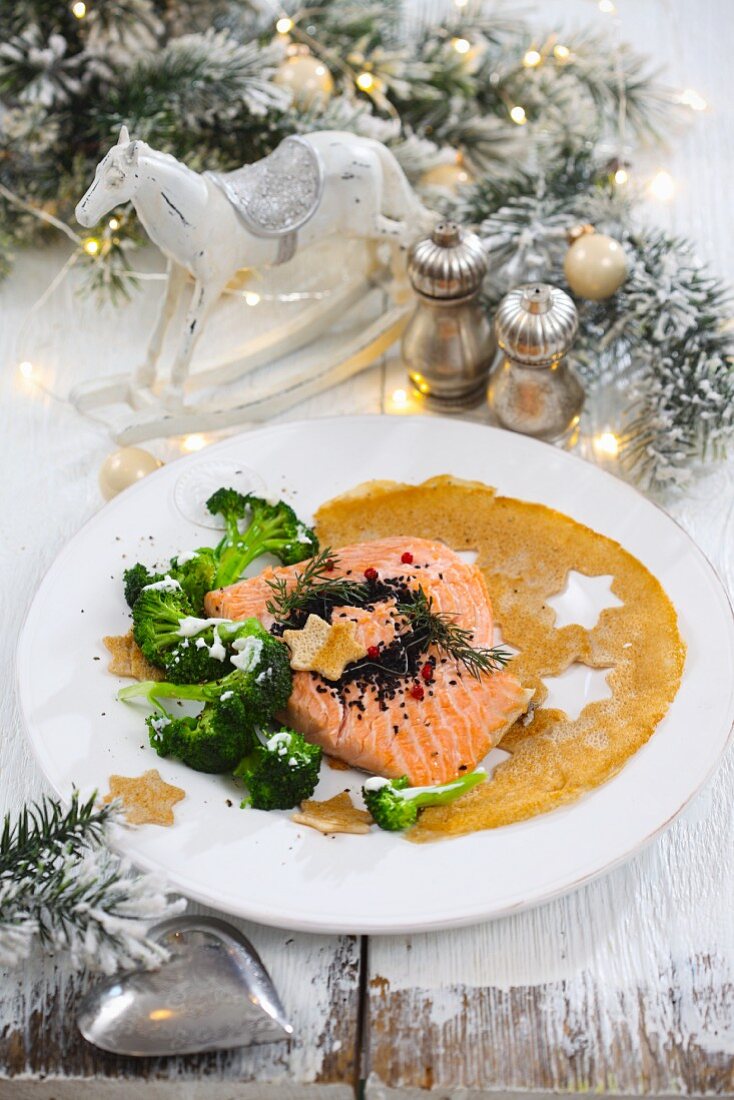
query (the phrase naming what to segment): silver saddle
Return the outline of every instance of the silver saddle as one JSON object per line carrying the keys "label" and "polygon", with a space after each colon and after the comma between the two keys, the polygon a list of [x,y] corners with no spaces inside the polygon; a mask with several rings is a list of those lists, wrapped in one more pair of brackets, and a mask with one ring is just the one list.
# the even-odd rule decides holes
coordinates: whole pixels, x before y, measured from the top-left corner
{"label": "silver saddle", "polygon": [[226,173],[210,172],[205,173],[225,194],[250,232],[256,236],[279,239],[279,246],[275,263],[280,264],[291,259],[296,251],[298,230],[313,216],[320,202],[324,181],[323,165],[316,149],[304,138],[293,136],[285,138],[273,152],[257,162]]}

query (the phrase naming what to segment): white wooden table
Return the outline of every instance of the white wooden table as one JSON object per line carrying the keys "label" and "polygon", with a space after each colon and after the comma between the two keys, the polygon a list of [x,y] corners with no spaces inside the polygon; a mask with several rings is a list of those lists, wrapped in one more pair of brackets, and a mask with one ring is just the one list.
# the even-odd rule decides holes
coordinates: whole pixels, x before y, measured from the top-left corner
{"label": "white wooden table", "polygon": [[[0,983],[0,1099],[176,1097],[180,1100],[354,1096],[359,1086],[370,1100],[386,1097],[495,1097],[577,1091],[644,1096],[734,1095],[734,753],[730,752],[714,779],[669,831],[629,865],[564,899],[502,921],[447,933],[367,939],[302,935],[243,925],[269,967],[295,1025],[295,1040],[248,1051],[170,1061],[139,1062],[105,1056],[83,1043],[75,1032],[72,1008],[82,982],[70,977],[63,960],[36,958]],[[33,389],[15,371],[17,330],[63,252],[21,256],[13,278],[0,287],[0,430],[3,446],[0,510],[1,621],[0,644],[0,811],[12,811],[44,790],[18,717],[12,671],[17,634],[38,580],[61,546],[101,504],[95,477],[111,442],[64,404]],[[670,66],[676,85],[698,89],[713,106],[669,154],[658,158],[679,182],[674,204],[655,211],[662,222],[698,239],[701,255],[733,281],[731,183],[734,154],[734,119],[731,106],[734,11],[729,0],[619,0],[622,33]],[[34,339],[45,385],[60,396],[82,377],[118,370],[141,345],[158,286],[153,283],[132,305],[114,313],[83,304],[66,289],[50,302]],[[713,471],[670,510],[692,532],[734,591],[734,463]],[[390,411],[390,393],[403,379],[395,358],[294,411],[290,418],[326,413]],[[600,23],[604,18],[590,0],[546,1],[541,20]]]}

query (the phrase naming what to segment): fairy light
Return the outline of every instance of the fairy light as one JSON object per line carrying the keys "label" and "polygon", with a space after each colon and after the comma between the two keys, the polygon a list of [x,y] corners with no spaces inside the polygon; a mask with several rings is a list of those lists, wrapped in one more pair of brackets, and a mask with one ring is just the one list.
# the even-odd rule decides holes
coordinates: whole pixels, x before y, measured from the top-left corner
{"label": "fairy light", "polygon": [[118,218],[114,217],[109,219],[108,224],[109,229],[113,231],[117,230],[120,226],[120,222]]}
{"label": "fairy light", "polygon": [[288,34],[293,29],[294,23],[292,19],[288,17],[282,17],[277,20],[276,25],[276,30],[279,34],[284,35]]}
{"label": "fairy light", "polygon": [[182,449],[189,453],[197,452],[203,449],[207,444],[206,437],[198,433],[185,436],[182,443]]}
{"label": "fairy light", "polygon": [[25,360],[19,363],[18,368],[19,372],[24,379],[31,379],[34,373],[34,368],[32,362]]}
{"label": "fairy light", "polygon": [[524,125],[527,121],[526,112],[522,106],[517,105],[512,107],[509,113],[512,121],[518,125]]}
{"label": "fairy light", "polygon": [[174,1014],[173,1010],[165,1008],[153,1009],[149,1014],[149,1019],[152,1021],[163,1021],[172,1018]]}
{"label": "fairy light", "polygon": [[613,458],[618,456],[619,450],[619,441],[616,435],[610,431],[605,431],[594,437],[594,447],[596,451],[602,455]]}
{"label": "fairy light", "polygon": [[452,46],[456,52],[462,55],[468,53],[471,48],[471,44],[466,38],[456,37],[451,40]]}
{"label": "fairy light", "polygon": [[610,0],[599,0],[598,5],[599,11],[605,14],[614,14],[616,10],[615,4]]}
{"label": "fairy light", "polygon": [[95,238],[91,237],[86,239],[82,242],[82,246],[85,253],[90,256],[95,256],[99,253],[100,247],[100,242]]}
{"label": "fairy light", "polygon": [[687,88],[677,97],[680,103],[689,107],[695,111],[705,111],[708,105],[706,99],[693,89]]}
{"label": "fairy light", "polygon": [[261,296],[257,292],[246,291],[243,296],[245,301],[248,306],[254,306],[258,305],[261,300]]}
{"label": "fairy light", "polygon": [[562,44],[555,44],[553,51],[554,56],[558,61],[563,62],[567,61],[570,57],[570,49],[566,46]]}
{"label": "fairy light", "polygon": [[654,198],[663,201],[669,201],[673,198],[675,191],[675,182],[669,172],[665,170],[659,170],[649,183],[649,191]]}
{"label": "fairy light", "polygon": [[405,389],[399,388],[393,391],[391,398],[393,405],[397,408],[404,408],[408,402],[408,395]]}
{"label": "fairy light", "polygon": [[86,3],[82,0],[76,0],[71,6],[71,12],[79,20],[83,19],[87,13]]}
{"label": "fairy light", "polygon": [[358,88],[364,92],[368,92],[374,88],[375,80],[371,73],[365,71],[360,73],[357,77],[355,82]]}
{"label": "fairy light", "polygon": [[533,68],[539,66],[542,60],[541,54],[536,49],[530,49],[525,54],[523,58],[523,65],[527,68]]}
{"label": "fairy light", "polygon": [[615,171],[614,175],[614,179],[615,183],[619,186],[623,186],[627,184],[629,179],[629,175],[625,168],[620,168]]}

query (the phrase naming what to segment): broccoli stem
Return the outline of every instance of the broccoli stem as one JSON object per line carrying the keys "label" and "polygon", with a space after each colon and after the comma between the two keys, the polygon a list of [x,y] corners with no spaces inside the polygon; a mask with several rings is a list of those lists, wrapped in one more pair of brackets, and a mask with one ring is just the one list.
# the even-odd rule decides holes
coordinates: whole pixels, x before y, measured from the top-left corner
{"label": "broccoli stem", "polygon": [[225,587],[237,581],[249,564],[264,553],[278,545],[273,536],[278,534],[283,522],[279,515],[272,520],[264,523],[254,521],[243,534],[237,533],[232,540],[235,544],[223,552],[215,580],[215,588]]}
{"label": "broccoli stem", "polygon": [[211,688],[218,688],[218,683],[188,684],[177,684],[164,681],[143,681],[121,689],[118,693],[118,699],[125,701],[136,698],[145,698],[157,706],[157,698],[179,698],[197,701],[208,701],[219,696],[219,691],[212,691]]}
{"label": "broccoli stem", "polygon": [[133,700],[137,698],[146,699],[149,704],[165,715],[171,718],[171,712],[159,701],[163,698],[172,698],[206,702],[217,698],[220,692],[210,690],[219,685],[209,683],[199,684],[181,685],[164,681],[143,681],[121,689],[118,693],[118,699],[122,701]]}
{"label": "broccoli stem", "polygon": [[473,772],[460,777],[455,780],[437,787],[408,787],[398,792],[402,799],[413,802],[417,807],[423,807],[448,804],[486,779],[486,774],[482,769],[478,769]]}

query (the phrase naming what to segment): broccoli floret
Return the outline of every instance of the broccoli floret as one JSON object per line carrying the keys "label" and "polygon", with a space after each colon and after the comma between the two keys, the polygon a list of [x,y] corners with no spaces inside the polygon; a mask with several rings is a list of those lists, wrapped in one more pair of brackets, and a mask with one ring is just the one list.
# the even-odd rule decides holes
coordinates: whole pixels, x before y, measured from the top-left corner
{"label": "broccoli floret", "polygon": [[292,686],[292,678],[287,647],[279,640],[270,635],[257,620],[252,619],[235,625],[246,631],[235,640],[235,648],[239,647],[234,660],[239,660],[238,666],[226,676],[214,682],[181,684],[168,681],[151,681],[136,683],[120,690],[117,697],[124,701],[142,697],[163,713],[168,713],[160,700],[168,698],[185,699],[204,702],[213,702],[230,693],[241,698],[252,725],[266,725],[287,702]]}
{"label": "broccoli floret", "polygon": [[250,678],[250,706],[258,712],[260,723],[265,724],[279,711],[285,707],[291,694],[293,677],[290,665],[290,653],[283,641],[270,634],[254,617],[237,624],[236,636],[232,639],[225,627],[224,636],[236,654],[229,659],[239,673]]}
{"label": "broccoli floret", "polygon": [[[241,624],[230,624],[249,631],[235,640],[242,642],[237,656],[242,657],[241,666],[215,682],[179,684],[168,681],[152,681],[137,683],[121,690],[118,696],[121,700],[146,699],[158,712],[147,720],[151,743],[160,755],[174,755],[196,770],[215,772],[232,771],[239,760],[263,747],[255,731],[273,720],[275,711],[284,706],[290,693],[292,678],[287,647],[271,635],[254,619]],[[170,699],[201,701],[206,705],[197,717],[173,717],[161,700]],[[301,759],[294,742],[294,758]]]}
{"label": "broccoli floret", "polygon": [[285,728],[257,743],[235,768],[234,775],[243,780],[248,792],[241,805],[264,810],[289,809],[312,795],[318,782],[322,753],[320,748],[308,742],[299,734]]}
{"label": "broccoli floret", "polygon": [[202,616],[204,612],[204,599],[207,593],[216,587],[215,581],[219,560],[215,549],[204,547],[198,549],[190,556],[185,556],[182,562],[179,557],[171,558],[171,564],[170,575],[179,582],[183,590],[188,597],[194,613]]}
{"label": "broccoli floret", "polygon": [[[201,547],[191,553],[172,558],[167,574],[150,572],[143,564],[137,564],[124,572],[124,592],[129,606],[133,608],[144,588],[169,576],[178,582],[191,604],[191,614],[202,615],[204,611],[204,598],[209,591],[232,584],[240,578],[249,564],[264,553],[272,553],[284,564],[293,564],[318,553],[319,545],[313,530],[301,523],[292,508],[283,501],[273,504],[253,495],[244,495],[231,488],[220,488],[207,500],[207,507],[212,514],[221,516],[225,525],[225,534],[216,547]],[[245,529],[240,531],[240,522],[246,519]]]}
{"label": "broccoli floret", "polygon": [[425,807],[447,804],[486,779],[486,772],[478,769],[447,784],[430,787],[411,787],[406,776],[393,780],[381,779],[368,780],[362,790],[365,805],[380,828],[390,831],[401,831],[415,824],[420,810]]}
{"label": "broccoli floret", "polygon": [[251,705],[267,719],[287,703],[292,687],[292,677],[288,650],[281,640],[272,636],[257,619],[251,618],[240,622],[221,621],[208,624],[203,619],[201,630],[182,639],[170,652],[165,665],[168,680],[178,684],[194,684],[209,680],[218,680],[232,672],[232,666],[249,678]]}
{"label": "broccoli floret", "polygon": [[209,645],[196,645],[197,637],[184,638],[166,654],[163,666],[168,681],[179,684],[201,683],[220,679],[232,668],[224,659],[227,651],[222,645],[223,659],[213,656]]}
{"label": "broccoli floret", "polygon": [[250,514],[250,526],[245,536],[253,545],[256,541],[261,547],[259,553],[269,552],[275,556],[285,565],[291,565],[315,555],[319,549],[319,543],[314,530],[301,523],[293,509],[282,500],[274,505],[251,494],[248,498]]}
{"label": "broccoli floret", "polygon": [[[179,684],[191,684],[220,679],[232,671],[232,666],[247,673],[255,672],[256,695],[264,700],[262,707],[269,713],[284,706],[290,694],[292,683],[288,654],[281,641],[265,630],[257,619],[251,618],[240,622],[224,620],[182,620],[180,624],[180,641],[167,654],[164,667],[169,681]],[[200,629],[192,633],[188,627],[200,625]]]}
{"label": "broccoli floret", "polygon": [[254,730],[242,699],[234,693],[228,693],[225,697],[206,704],[198,717],[170,717],[166,715],[150,715],[146,721],[149,731],[150,744],[160,756],[174,756],[196,771],[211,773],[231,772],[244,753],[250,751],[255,741]]}
{"label": "broccoli floret", "polygon": [[206,505],[211,514],[220,516],[224,519],[228,540],[232,544],[236,543],[240,537],[239,520],[243,520],[247,509],[247,497],[236,490],[222,487],[208,498]]}
{"label": "broccoli floret", "polygon": [[151,663],[161,666],[165,666],[166,652],[180,641],[180,622],[192,614],[192,606],[177,581],[169,577],[142,588],[133,606],[133,636],[144,655]]}
{"label": "broccoli floret", "polygon": [[164,578],[162,574],[150,572],[144,565],[138,563],[132,567],[125,570],[123,575],[124,593],[128,606],[132,609],[143,588],[149,584],[156,583]]}
{"label": "broccoli floret", "polygon": [[165,670],[169,682],[185,685],[220,679],[233,667],[262,674],[256,695],[277,701],[270,710],[281,708],[288,699],[292,682],[287,653],[281,641],[275,638],[254,618],[241,621],[201,619],[192,614],[193,609],[186,595],[176,582],[170,579],[166,586],[143,588],[133,609],[133,630],[135,639],[149,661]]}
{"label": "broccoli floret", "polygon": [[[209,498],[206,505],[212,513],[223,517],[226,529],[225,536],[217,548],[220,558],[215,580],[215,587],[224,587],[235,582],[251,562],[265,553],[271,553],[284,564],[293,564],[312,556],[318,551],[319,545],[314,531],[300,522],[292,508],[283,501],[273,504],[252,494],[244,496],[231,489],[220,489]],[[248,523],[243,532],[239,531],[239,522],[245,515]]]}

